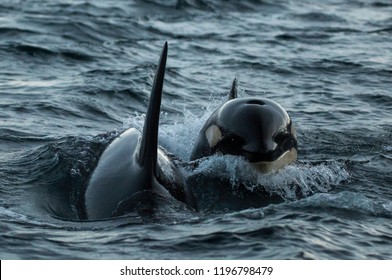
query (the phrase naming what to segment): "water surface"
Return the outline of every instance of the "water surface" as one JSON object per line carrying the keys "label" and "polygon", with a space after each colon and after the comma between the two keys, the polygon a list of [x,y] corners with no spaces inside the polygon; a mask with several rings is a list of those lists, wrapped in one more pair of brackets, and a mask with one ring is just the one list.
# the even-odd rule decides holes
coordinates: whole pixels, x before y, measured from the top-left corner
{"label": "water surface", "polygon": [[[88,2],[75,0],[47,1],[1,1],[0,10],[0,258],[5,259],[316,259],[392,259],[392,189],[392,120],[392,4],[388,1],[354,0],[242,1],[188,0],[168,1],[100,1]],[[100,222],[76,222],[81,204],[80,196],[101,152],[114,137],[127,128],[142,126],[158,57],[164,41],[170,42],[158,143],[176,156],[201,202],[201,212],[195,213],[164,204],[150,221],[133,215]],[[225,101],[234,76],[239,77],[239,96],[257,96],[273,99],[287,109],[298,130],[299,158],[297,163],[271,175],[259,176],[251,171],[242,160],[225,157],[215,157],[204,161],[196,168],[187,168],[191,149],[201,127],[213,110]],[[240,193],[236,186],[245,180],[247,192],[256,193],[262,184],[271,195],[279,195],[284,201],[263,206],[245,205],[233,210],[233,202]],[[233,194],[230,202],[219,200],[215,191],[221,184]]]}

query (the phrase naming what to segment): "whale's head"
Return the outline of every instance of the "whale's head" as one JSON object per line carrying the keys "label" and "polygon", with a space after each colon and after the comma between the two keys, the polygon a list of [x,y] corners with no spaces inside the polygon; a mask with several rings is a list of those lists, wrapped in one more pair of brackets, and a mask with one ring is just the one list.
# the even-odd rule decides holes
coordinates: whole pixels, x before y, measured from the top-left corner
{"label": "whale's head", "polygon": [[191,161],[216,154],[225,154],[240,156],[244,158],[260,171],[264,173],[278,170],[289,164],[293,163],[297,158],[297,142],[296,131],[292,121],[285,109],[274,101],[264,98],[236,98],[235,96],[217,109],[206,122],[200,133],[191,155]]}

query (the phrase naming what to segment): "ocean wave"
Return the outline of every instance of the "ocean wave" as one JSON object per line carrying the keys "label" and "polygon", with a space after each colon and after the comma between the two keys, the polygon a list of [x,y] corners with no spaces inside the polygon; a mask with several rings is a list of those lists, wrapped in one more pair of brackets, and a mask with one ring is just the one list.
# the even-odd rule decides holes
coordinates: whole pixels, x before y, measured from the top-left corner
{"label": "ocean wave", "polygon": [[346,21],[345,19],[341,17],[336,14],[332,14],[324,12],[316,11],[311,11],[311,12],[291,14],[287,15],[290,17],[297,18],[302,20],[311,22],[313,24],[319,22],[327,22],[329,23],[334,22],[345,23]]}
{"label": "ocean wave", "polygon": [[[385,0],[324,1],[252,0],[237,1],[203,0],[168,0],[81,1],[77,0],[41,1],[5,0],[0,2],[0,114],[2,125],[0,129],[0,245],[2,258],[119,258],[278,259],[390,259],[391,177],[390,171],[391,155],[390,95],[391,81],[391,4]],[[164,40],[169,42],[169,50],[159,131],[159,144],[168,151],[184,173],[202,205],[199,213],[190,213],[168,201],[163,202],[157,217],[148,216],[146,221],[134,213],[110,220],[89,222],[83,221],[83,196],[87,181],[105,147],[120,133],[130,127],[142,128],[159,53]],[[274,99],[288,110],[298,130],[299,161],[275,173],[265,175],[255,174],[247,162],[238,158],[212,157],[199,162],[189,162],[190,153],[202,126],[215,109],[227,99],[230,83],[236,75],[239,79],[240,96],[260,96]]]}
{"label": "ocean wave", "polygon": [[317,208],[342,210],[346,213],[350,211],[372,216],[378,216],[388,218],[392,218],[392,201],[381,199],[378,201],[367,197],[363,194],[350,191],[344,191],[337,193],[319,193],[307,198],[301,200],[294,203],[293,206],[304,207],[308,207]]}
{"label": "ocean wave", "polygon": [[72,60],[76,61],[89,62],[94,61],[93,57],[80,51],[68,50],[61,50],[59,49],[55,50],[45,47],[38,46],[30,44],[18,44],[14,43],[7,46],[2,45],[1,49],[5,52],[9,52],[12,53],[20,58],[24,56],[28,56],[32,57],[36,59],[50,60],[51,59],[62,58],[66,60]]}
{"label": "ocean wave", "polygon": [[226,12],[230,11],[251,12],[260,11],[260,8],[269,9],[285,9],[286,7],[284,1],[255,0],[235,1],[226,1],[204,0],[174,0],[170,1],[154,0],[147,0],[149,1],[144,1],[145,3],[152,4],[158,7],[171,8],[177,10],[183,11],[190,10],[197,10],[207,12]]}

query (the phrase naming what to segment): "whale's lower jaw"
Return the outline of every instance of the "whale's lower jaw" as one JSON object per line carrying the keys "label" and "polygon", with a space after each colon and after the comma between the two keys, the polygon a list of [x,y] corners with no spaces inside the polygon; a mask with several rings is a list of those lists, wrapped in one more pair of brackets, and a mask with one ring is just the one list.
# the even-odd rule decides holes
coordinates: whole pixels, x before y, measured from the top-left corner
{"label": "whale's lower jaw", "polygon": [[296,161],[297,157],[297,149],[295,148],[291,148],[293,149],[287,151],[280,156],[279,158],[274,161],[266,161],[252,162],[251,165],[252,166],[258,171],[265,174],[275,172],[292,163]]}

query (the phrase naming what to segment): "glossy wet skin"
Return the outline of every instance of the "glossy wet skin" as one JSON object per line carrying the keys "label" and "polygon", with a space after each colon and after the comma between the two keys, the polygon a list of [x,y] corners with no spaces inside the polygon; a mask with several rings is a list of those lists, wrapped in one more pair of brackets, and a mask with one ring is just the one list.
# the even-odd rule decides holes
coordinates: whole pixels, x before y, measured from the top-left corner
{"label": "glossy wet skin", "polygon": [[116,210],[120,202],[129,197],[148,189],[167,196],[172,196],[181,201],[192,203],[191,201],[187,201],[191,195],[186,185],[185,180],[182,175],[176,167],[162,150],[158,150],[158,167],[157,177],[152,176],[141,167],[137,159],[140,148],[140,142],[141,134],[136,128],[130,128],[124,132],[110,144],[101,156],[99,162],[90,179],[88,188],[85,195],[87,217],[92,220],[112,217]]}
{"label": "glossy wet skin", "polygon": [[102,155],[90,179],[88,187],[85,196],[86,212],[89,219],[93,220],[111,217],[120,202],[129,196],[142,191],[146,188],[147,183],[151,189],[164,193],[167,192],[149,173],[145,172],[138,162],[137,158],[141,134],[138,130],[131,128],[124,132],[109,145]]}
{"label": "glossy wet skin", "polygon": [[267,172],[271,171],[268,165],[271,165],[273,170],[279,169],[288,164],[296,160],[297,154],[297,143],[295,130],[290,118],[285,110],[278,104],[272,100],[260,98],[237,98],[228,101],[215,111],[207,121],[200,133],[197,141],[192,153],[191,160],[193,160],[215,154],[228,154],[242,156],[248,161],[257,165],[262,171]]}
{"label": "glossy wet skin", "polygon": [[[149,104],[142,132],[134,128],[128,129],[112,141],[102,154],[88,182],[84,197],[85,211],[83,219],[96,220],[105,219],[125,214],[131,211],[142,202],[146,194],[167,197],[171,196],[179,201],[184,203],[193,209],[198,208],[193,193],[187,185],[181,173],[167,155],[158,147],[158,131],[160,111],[168,47],[167,41],[163,48],[156,72],[151,92]],[[154,211],[154,207],[151,207],[150,211]]]}

